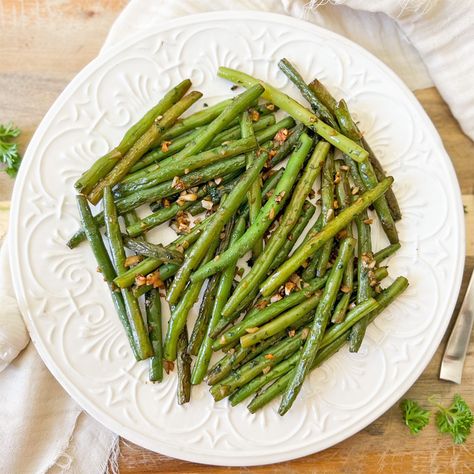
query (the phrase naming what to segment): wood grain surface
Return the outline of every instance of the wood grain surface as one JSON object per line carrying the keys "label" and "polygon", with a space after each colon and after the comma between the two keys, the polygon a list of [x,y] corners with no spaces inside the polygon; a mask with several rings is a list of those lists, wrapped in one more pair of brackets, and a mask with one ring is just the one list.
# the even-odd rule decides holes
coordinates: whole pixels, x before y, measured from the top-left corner
{"label": "wood grain surface", "polygon": [[[0,0],[0,122],[12,120],[21,128],[20,147],[23,151],[40,121],[57,96],[78,71],[96,56],[111,24],[126,3],[126,0]],[[121,440],[120,473],[203,473],[253,472],[272,473],[413,473],[447,473],[470,474],[474,472],[474,434],[465,446],[454,446],[448,437],[438,434],[432,424],[416,437],[411,436],[400,420],[399,407],[395,406],[364,430],[343,442],[322,452],[286,463],[252,468],[219,468],[180,461],[162,456]],[[453,162],[457,173],[466,210],[466,242],[467,254],[462,290],[457,303],[458,308],[474,265],[474,143],[461,131],[435,87],[417,91],[416,95],[433,121]],[[461,386],[439,380],[438,373],[446,336],[432,361],[406,395],[426,405],[426,398],[436,392],[447,404],[458,391],[474,408],[474,337],[472,337]],[[6,211],[14,182],[1,172],[0,179],[0,239],[6,228]]]}

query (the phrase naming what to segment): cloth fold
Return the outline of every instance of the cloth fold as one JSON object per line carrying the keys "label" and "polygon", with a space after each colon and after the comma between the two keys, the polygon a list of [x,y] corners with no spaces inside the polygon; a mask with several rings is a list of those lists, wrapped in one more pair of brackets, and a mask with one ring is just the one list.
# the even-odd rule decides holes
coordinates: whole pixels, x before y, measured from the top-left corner
{"label": "cloth fold", "polygon": [[474,0],[458,0],[454,2],[447,0],[379,0],[375,2],[368,2],[364,0],[334,0],[339,5],[347,5],[355,9],[375,13],[384,13],[396,21],[408,39],[418,51],[427,68],[434,83],[445,100],[465,133],[474,141],[474,91],[471,85],[472,76],[474,69],[474,58],[472,51],[474,44]]}
{"label": "cloth fold", "polygon": [[45,366],[33,345],[29,344],[26,348],[0,375],[0,472],[7,474],[77,473],[104,474],[110,456],[117,444],[117,437],[84,412],[60,386]]}
{"label": "cloth fold", "polygon": [[[380,0],[374,3],[363,0],[210,0],[163,0],[152,2],[148,0],[131,0],[114,24],[102,48],[104,52],[136,33],[152,28],[164,21],[186,15],[221,10],[257,10],[284,14],[307,20],[346,36],[370,51],[392,68],[412,90],[430,86],[435,83],[465,132],[474,140],[474,91],[469,81],[474,64],[471,52],[474,43],[473,12],[474,0],[458,0],[453,9],[453,3],[446,0]],[[5,242],[0,252],[0,398],[0,473],[104,473],[111,454],[117,459],[117,437],[82,411],[55,380],[46,368],[29,339],[17,305],[12,286],[8,257],[8,247]],[[114,471],[117,467],[113,461],[109,465]]]}
{"label": "cloth fold", "polygon": [[28,344],[29,338],[26,328],[20,315],[12,285],[10,268],[8,256],[8,246],[6,242],[0,249],[0,299],[1,303],[0,320],[0,372],[8,366]]}

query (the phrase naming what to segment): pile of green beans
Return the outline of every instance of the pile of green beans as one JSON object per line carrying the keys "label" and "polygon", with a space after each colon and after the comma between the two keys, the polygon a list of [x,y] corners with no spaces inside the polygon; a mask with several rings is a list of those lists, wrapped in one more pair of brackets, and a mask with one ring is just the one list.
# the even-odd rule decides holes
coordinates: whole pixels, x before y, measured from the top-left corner
{"label": "pile of green beans", "polygon": [[[149,360],[149,381],[159,383],[177,367],[177,403],[182,404],[192,400],[192,386],[207,382],[215,402],[229,397],[232,407],[253,396],[247,408],[253,413],[281,395],[279,414],[284,415],[293,405],[308,374],[348,343],[349,352],[359,351],[368,325],[409,286],[401,275],[384,289],[381,282],[389,275],[385,261],[401,249],[395,222],[401,218],[400,208],[384,170],[357,127],[344,100],[336,100],[317,78],[308,83],[286,58],[277,64],[309,104],[305,106],[272,86],[241,72],[221,66],[217,75],[245,88],[240,94],[181,118],[182,114],[202,97],[188,78],[169,90],[142,118],[129,129],[117,146],[100,158],[80,176],[75,184],[81,226],[66,244],[72,249],[87,239],[108,290],[136,361]],[[153,237],[153,228],[169,224],[178,234],[174,241],[165,245]],[[373,248],[371,226],[377,219],[387,238],[387,245],[377,251]],[[194,325],[190,314],[203,293]],[[164,322],[162,307],[169,304],[171,318]],[[209,366],[214,352],[225,353],[213,366]],[[101,202],[103,209],[94,216],[90,206]],[[287,114],[277,119],[274,112]]]}

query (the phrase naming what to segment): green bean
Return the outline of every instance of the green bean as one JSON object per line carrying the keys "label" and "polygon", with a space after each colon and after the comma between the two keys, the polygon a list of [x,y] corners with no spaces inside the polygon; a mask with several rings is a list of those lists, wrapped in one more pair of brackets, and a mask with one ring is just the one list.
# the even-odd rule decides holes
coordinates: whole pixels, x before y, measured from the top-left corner
{"label": "green bean", "polygon": [[[356,301],[360,303],[371,297],[373,292],[371,286],[370,270],[368,265],[373,258],[371,240],[371,232],[370,225],[364,222],[367,215],[366,211],[356,217],[358,255],[357,269],[358,283]],[[368,323],[367,317],[359,321],[351,330],[349,348],[350,352],[357,352],[362,342]]]}
{"label": "green bean", "polygon": [[[296,352],[291,356],[284,360],[274,367],[270,371],[255,378],[235,392],[229,397],[230,403],[234,406],[242,401],[252,394],[256,392],[261,388],[271,381],[279,378],[288,372],[296,366],[301,356],[300,352]],[[334,342],[342,335],[359,319],[369,312],[374,310],[378,305],[375,299],[371,299],[353,309],[348,315],[347,321],[343,324],[333,325],[325,334],[321,344],[322,350]]]}
{"label": "green bean", "polygon": [[[339,323],[343,321],[345,317],[353,291],[354,263],[352,259],[350,259],[347,265],[343,279],[341,289],[343,293],[337,304],[330,322]],[[336,164],[336,174],[339,180],[336,185],[336,192],[339,208],[343,209],[348,207],[352,201],[352,197],[346,171],[340,167],[340,164],[339,160]],[[352,237],[352,227],[350,224],[346,229],[346,235]]]}
{"label": "green bean", "polygon": [[197,154],[184,157],[178,160],[175,155],[163,160],[159,165],[154,165],[154,169],[138,179],[127,183],[120,187],[116,194],[117,196],[122,197],[138,191],[150,188],[176,176],[187,175],[186,170],[192,171],[207,167],[217,162],[222,162],[223,159],[232,157],[256,148],[259,143],[264,143],[268,141],[283,127],[288,126],[294,123],[293,119],[287,117],[279,122],[256,133],[254,139],[250,138],[246,138],[223,144],[219,146]]}
{"label": "green bean", "polygon": [[317,118],[317,116],[290,97],[275,88],[244,73],[228,68],[220,67],[218,71],[219,76],[246,87],[251,87],[257,83],[261,84],[266,88],[262,96],[271,101],[281,109],[285,111],[296,120],[301,122],[309,128],[313,130],[327,141],[357,161],[362,161],[368,156],[367,151],[336,130]]}
{"label": "green bean", "polygon": [[[322,227],[324,228],[334,217],[334,159],[332,154],[330,154],[324,165],[322,175],[321,200]],[[326,273],[333,245],[333,238],[330,238],[323,246],[319,257],[316,269],[316,276],[321,277]]]}
{"label": "green bean", "polygon": [[136,211],[137,210],[132,210],[128,212],[123,214],[122,216],[124,220],[126,228],[127,227],[133,225],[138,222],[140,221],[140,219]]}
{"label": "green bean", "polygon": [[[375,280],[376,282],[380,282],[388,276],[388,271],[387,267],[380,267],[375,269],[374,269],[372,273],[371,274],[372,280]],[[355,280],[353,290],[357,290],[358,286],[357,280],[356,282]],[[354,302],[355,304],[356,299],[353,294],[350,301]],[[353,275],[353,276],[357,277],[357,269],[355,269]],[[340,292],[338,296],[339,297],[343,296],[345,293],[341,291]],[[335,309],[333,314],[333,318],[336,311],[336,309]]]}
{"label": "green bean", "polygon": [[[338,114],[340,119],[347,128],[342,130],[344,134],[355,141],[361,141],[361,144],[368,153],[370,161],[374,169],[378,181],[382,181],[386,176],[382,166],[350,115],[348,110],[341,114],[341,106],[339,107]],[[309,84],[309,86],[318,98],[328,109],[335,117],[338,107],[338,103],[321,82],[316,79]],[[401,219],[401,213],[398,202],[392,189],[389,189],[385,195],[390,212],[394,220],[396,221]],[[342,106],[343,108],[345,103]]]}
{"label": "green bean", "polygon": [[[284,392],[294,374],[294,369],[279,379],[272,385],[256,396],[249,405],[248,408],[252,413],[254,413],[275,398],[275,397]],[[376,298],[378,307],[370,313],[369,319],[370,323],[408,287],[408,281],[403,277],[398,277],[395,281]],[[347,341],[348,332],[346,331],[344,334],[319,351],[315,359],[311,369],[313,369],[317,367],[340,349]]]}
{"label": "green bean", "polygon": [[340,130],[337,122],[331,113],[321,101],[317,97],[310,87],[306,83],[293,65],[284,57],[278,64],[279,67],[290,80],[297,86],[304,98],[308,101],[316,115],[325,122],[336,130]]}
{"label": "green bean", "polygon": [[[224,317],[228,316],[234,313],[239,304],[251,290],[257,287],[265,277],[278,252],[284,244],[289,233],[294,226],[300,214],[304,203],[308,195],[312,188],[314,182],[322,167],[327,155],[330,147],[328,143],[322,141],[318,143],[306,165],[303,173],[300,179],[297,183],[277,229],[273,233],[266,245],[265,249],[249,272],[239,283],[237,287],[222,311]],[[304,132],[301,136],[302,143],[305,140],[311,142],[311,140]]]}
{"label": "green bean", "polygon": [[186,211],[190,212],[190,207],[200,199],[204,198],[207,194],[205,185],[195,195],[197,201],[178,201],[173,203],[166,207],[162,208],[127,227],[127,233],[132,237],[136,237],[170,220],[176,216],[180,212]]}
{"label": "green bean", "polygon": [[[211,335],[214,339],[218,337],[223,331],[227,330],[230,324],[237,319],[243,314],[247,314],[251,309],[253,307],[257,305],[258,287],[248,294],[246,298],[241,302],[235,313],[225,318],[221,319],[214,330]],[[266,298],[263,304],[267,304],[270,302],[270,298]],[[259,303],[264,300],[258,300]]]}
{"label": "green bean", "polygon": [[[116,271],[118,275],[125,271],[125,250],[124,250],[118,217],[114,203],[112,193],[109,187],[105,187],[104,208],[106,229],[109,240],[111,255]],[[148,332],[144,324],[140,308],[137,300],[129,289],[125,289],[121,291],[127,315],[134,337],[140,359],[145,359],[153,355],[153,349],[149,339]]]}
{"label": "green bean", "polygon": [[219,256],[219,259],[213,261],[206,265],[200,267],[192,276],[192,280],[201,280],[227,267],[233,261],[244,255],[247,251],[251,249],[255,242],[260,239],[283,207],[290,194],[292,188],[298,176],[299,171],[302,167],[311,146],[312,142],[306,134],[301,135],[298,148],[293,152],[288,162],[282,177],[278,183],[273,194],[268,200],[262,208],[257,219],[237,242],[225,252]]}
{"label": "green bean", "polygon": [[222,196],[229,193],[235,186],[237,179],[240,179],[240,172],[239,176],[235,178],[233,174],[225,175],[222,179],[222,184],[213,186],[206,184],[201,187],[195,195],[190,197],[197,199],[194,201],[184,201],[178,197],[177,201],[169,205],[169,207],[161,208],[130,226],[127,227],[127,231],[130,236],[138,236],[171,219],[181,211],[186,211],[193,215],[199,214],[207,210],[203,206],[202,202],[211,196],[208,194],[211,193],[213,203],[219,202]]}
{"label": "green bean", "polygon": [[[320,254],[321,256],[322,246],[310,257],[308,262],[302,273],[302,277],[305,282],[309,281],[316,277],[317,270]],[[311,238],[320,232],[323,226],[323,213],[321,212],[313,226],[309,231],[302,242],[304,243]]]}
{"label": "green bean", "polygon": [[[235,264],[225,269],[218,277],[218,284],[213,306],[212,306],[210,319],[204,340],[200,348],[195,364],[193,368],[191,380],[192,384],[200,384],[205,377],[212,354],[212,344],[213,340],[210,335],[221,316],[221,311],[223,306],[231,291],[235,270]],[[230,245],[238,239],[242,235],[245,230],[246,222],[244,218],[240,217],[235,224],[230,240]]]}
{"label": "green bean", "polygon": [[136,286],[132,288],[133,295],[137,298],[139,298],[147,293],[153,289],[153,285],[142,285],[140,286]]}
{"label": "green bean", "polygon": [[154,352],[154,356],[150,358],[149,367],[149,380],[153,382],[161,382],[163,378],[163,359],[162,336],[162,324],[161,303],[159,291],[156,289],[152,289],[146,293],[145,304],[148,328],[149,328],[150,339]]}
{"label": "green bean", "polygon": [[304,345],[302,354],[299,361],[294,374],[283,396],[279,409],[279,414],[284,415],[291,407],[299,392],[306,377],[310,370],[320,346],[327,324],[328,324],[347,263],[353,254],[355,242],[354,238],[345,238],[341,244],[336,261],[330,272],[328,279],[316,311],[309,335]]}
{"label": "green bean", "polygon": [[229,400],[232,406],[235,406],[247,398],[272,381],[280,378],[296,366],[301,355],[301,350],[299,350],[275,366],[271,368],[271,370],[256,377],[251,380],[229,396]]}
{"label": "green bean", "polygon": [[159,259],[163,262],[166,262],[179,264],[183,262],[183,255],[179,251],[172,249],[168,249],[160,244],[152,244],[143,240],[133,238],[125,235],[123,237],[124,245],[129,249],[140,255],[147,257],[151,257]]}
{"label": "green bean", "polygon": [[168,158],[157,165],[155,170],[140,178],[126,183],[119,186],[115,196],[122,197],[142,189],[146,189],[157,185],[178,176],[186,175],[190,172],[210,165],[221,160],[245,153],[256,148],[257,144],[256,139],[251,137],[229,142],[211,150],[204,151],[196,155],[186,157],[176,162],[173,157]]}
{"label": "green bean", "polygon": [[162,264],[158,269],[158,274],[160,278],[163,282],[175,275],[175,274],[179,268],[179,265],[173,264]]}
{"label": "green bean", "polygon": [[[159,148],[155,149],[148,153],[138,162],[132,167],[131,172],[122,182],[128,182],[140,177],[144,176],[150,171],[154,170],[157,162],[180,151],[203,130],[199,128],[194,131],[178,138],[165,147],[160,146]],[[206,148],[213,148],[219,146],[225,141],[241,139],[240,128],[238,124],[217,134]],[[276,120],[274,114],[269,114],[261,117],[257,122],[252,122],[253,131],[259,131],[275,124]]]}
{"label": "green bean", "polygon": [[[206,336],[212,313],[218,287],[220,275],[214,275],[209,281],[203,296],[199,310],[198,316],[195,322],[188,346],[188,353],[191,355],[197,356],[201,346]],[[223,235],[221,233],[221,240],[217,250],[217,253],[226,249],[230,241],[235,219],[231,219],[224,228]]]}
{"label": "green bean", "polygon": [[246,194],[252,183],[258,176],[268,156],[267,152],[261,152],[253,164],[244,174],[233,190],[227,197],[226,201],[219,207],[212,220],[202,233],[198,240],[193,246],[175,277],[167,295],[170,304],[175,304],[179,297],[192,272],[200,263],[210,241],[217,234],[219,234],[223,227],[237,210],[240,205],[245,198]]}
{"label": "green bean", "polygon": [[332,325],[326,332],[321,343],[321,348],[327,346],[343,334],[347,334],[347,331],[351,329],[357,322],[366,317],[369,317],[372,312],[377,309],[379,304],[375,298],[369,298],[358,304],[350,310],[349,310],[345,319],[343,322]]}
{"label": "green bean", "polygon": [[[159,269],[160,277],[163,281],[169,278],[175,274],[179,267],[177,265],[169,264],[160,266],[163,261],[149,257],[128,270],[127,272],[116,279],[115,284],[121,288],[131,286],[134,282],[136,277],[140,275],[146,275],[160,267]],[[172,251],[180,248],[180,247],[185,249],[190,247],[195,242],[196,242],[205,226],[213,219],[213,215],[210,215],[197,225],[193,227],[189,233],[181,236],[166,247]],[[264,186],[263,195],[270,190],[273,184],[268,179]],[[148,291],[146,289],[142,289],[139,293]]]}
{"label": "green bean", "polygon": [[261,343],[243,349],[242,346],[238,345],[231,361],[231,369],[235,369],[241,365],[243,365],[252,360],[267,349],[273,347],[278,342],[289,337],[294,337],[294,333],[292,336],[292,330],[297,330],[306,325],[310,322],[313,316],[312,314],[308,314],[299,320],[292,326],[291,331],[284,330],[267,339],[263,340]]}
{"label": "green bean", "polygon": [[179,162],[183,159],[201,152],[214,138],[216,134],[225,129],[234,118],[238,117],[241,112],[255,102],[262,93],[264,89],[260,84],[255,84],[253,87],[234,97],[229,105],[190,142],[187,145],[183,150],[174,155],[174,160]]}
{"label": "green bean", "polygon": [[[114,282],[118,287],[122,288],[131,286],[134,282],[136,277],[140,275],[147,275],[162,265],[162,260],[151,257],[148,257],[129,270],[119,277],[115,278]],[[167,249],[176,250],[189,248],[198,239],[204,228],[210,221],[213,215],[211,215],[199,224],[192,228],[190,232],[179,237],[177,239],[167,246]],[[162,274],[161,267],[160,269],[160,275],[162,279],[165,279]],[[177,270],[177,266],[174,266]]]}
{"label": "green bean", "polygon": [[[242,311],[250,305],[253,301],[258,292],[258,287],[253,294],[249,294],[247,298],[242,301],[234,314],[226,318],[220,319],[216,326],[210,334],[211,338],[217,337],[228,325],[232,321],[238,317]],[[273,189],[275,188],[284,172],[284,168],[280,168],[264,182],[262,193],[262,200],[264,204],[272,194]],[[241,216],[246,218],[248,215],[249,209],[247,204],[241,208],[240,213]]]}
{"label": "green bean", "polygon": [[[150,188],[138,191],[117,201],[117,207],[120,214],[136,208],[143,204],[176,194],[177,191],[176,186],[186,189],[200,184],[215,178],[224,176],[245,167],[246,160],[244,156],[237,156],[211,165],[181,177],[180,183],[176,184],[171,180]],[[270,127],[263,131],[267,136],[272,136],[273,130],[278,130],[282,127],[289,126],[294,123],[293,119],[288,117],[275,124],[274,128]],[[75,247],[83,240],[84,236],[82,231],[78,231],[69,241],[67,245],[71,248]],[[99,213],[96,218],[101,225],[103,216]]]}
{"label": "green bean", "polygon": [[[134,224],[140,221],[140,219],[136,211],[133,210],[123,214],[122,218],[123,217],[126,227]],[[144,295],[153,289],[153,285],[143,285],[139,287],[132,288],[133,295],[138,298]],[[145,240],[144,237],[136,237],[136,239]],[[152,345],[153,347],[153,341],[151,341]]]}
{"label": "green bean", "polygon": [[170,180],[149,188],[140,189],[135,192],[117,200],[118,209],[122,213],[138,207],[143,204],[151,202],[174,195],[178,192],[197,186],[208,181],[240,170],[245,167],[245,155],[241,155],[228,158],[205,167],[193,171],[186,175],[182,175],[178,180]]}
{"label": "green bean", "polygon": [[84,195],[77,195],[76,198],[81,222],[99,268],[101,273],[108,284],[114,306],[124,329],[132,351],[136,360],[140,360],[141,355],[139,353],[136,342],[136,338],[133,333],[127,314],[121,292],[117,292],[113,283],[116,273],[106,249],[99,229],[94,220],[86,199]]}
{"label": "green bean", "polygon": [[232,370],[252,360],[267,349],[274,346],[278,342],[287,336],[286,330],[254,346],[247,348],[243,348],[239,345],[235,347],[234,351],[230,351],[215,364],[208,372],[206,380],[209,385],[214,385],[216,384],[228,376]]}
{"label": "green bean", "polygon": [[133,145],[114,167],[110,170],[108,174],[101,179],[89,193],[88,198],[91,203],[96,204],[101,198],[105,187],[110,186],[112,187],[118,183],[127,175],[131,168],[160,138],[165,131],[176,121],[178,117],[203,95],[199,92],[195,91],[190,93],[181,99],[164,113],[162,117],[153,122],[149,129],[144,132],[143,134]]}
{"label": "green bean", "polygon": [[[73,249],[86,239],[86,236],[85,231],[83,228],[79,228],[68,240],[66,244],[68,248]],[[103,224],[103,216],[102,214],[102,219],[98,222],[96,222],[96,226],[97,225],[99,229]],[[93,218],[95,221],[99,221],[98,220],[95,215]]]}
{"label": "green bean", "polygon": [[308,201],[306,201],[303,207],[302,212],[298,220],[288,236],[287,239],[275,257],[275,258],[270,267],[270,270],[277,268],[284,262],[313,216],[316,210],[315,206]]}
{"label": "green bean", "polygon": [[[391,244],[398,243],[399,239],[394,220],[390,212],[385,196],[382,197],[375,201],[373,205],[385,232]],[[378,182],[370,162],[367,161],[359,164],[359,168],[362,179],[369,190],[375,187]]]}
{"label": "green bean", "polygon": [[298,143],[301,135],[305,130],[305,126],[300,123],[294,127],[290,130],[288,136],[286,140],[282,142],[276,150],[276,154],[270,159],[269,163],[269,167],[273,167],[287,157],[294,149]]}
{"label": "green bean", "polygon": [[379,267],[374,270],[373,275],[374,279],[378,282],[380,282],[387,277],[388,277],[388,267]]}
{"label": "green bean", "polygon": [[395,243],[397,244],[392,244],[382,249],[374,254],[374,259],[376,262],[378,264],[395,253],[395,252],[399,250],[401,246],[400,243]]}
{"label": "green bean", "polygon": [[[343,293],[336,305],[331,320],[332,323],[340,323],[345,320],[346,314],[352,295],[351,293],[347,292],[343,292]],[[346,274],[344,277],[345,279],[348,272],[346,267]],[[345,282],[343,280],[343,287],[345,286]]]}
{"label": "green bean", "polygon": [[222,198],[230,192],[240,179],[242,171],[240,170],[225,176],[221,178],[221,181],[217,180],[218,184],[214,181],[212,181],[202,186],[206,189],[209,198],[213,204],[220,204]]}
{"label": "green bean", "polygon": [[193,328],[188,346],[188,353],[195,356],[197,355],[204,339],[205,335],[210,319],[211,312],[217,289],[218,280],[218,276],[216,275],[209,280],[200,305],[198,315]]}
{"label": "green bean", "polygon": [[354,217],[368,207],[371,203],[385,192],[390,187],[393,182],[393,178],[388,177],[372,189],[363,194],[347,208],[343,210],[320,232],[300,246],[284,264],[282,265],[261,285],[260,290],[264,296],[268,296],[274,293],[277,288],[287,280],[296,269],[311,255],[326,242],[329,238],[333,237],[350,223]]}
{"label": "green bean", "polygon": [[256,331],[245,335],[240,338],[241,347],[249,347],[261,341],[270,337],[287,328],[303,317],[316,307],[321,299],[321,293],[319,291],[298,305],[283,313],[263,326],[258,328],[254,328]]}
{"label": "green bean", "polygon": [[[394,220],[392,216],[385,196],[382,196],[373,203],[376,212],[390,243],[398,243],[398,236]],[[354,139],[358,136],[357,142],[362,145],[360,138],[360,133],[352,119],[344,99],[337,104],[336,111],[336,116],[340,124],[342,131]],[[369,159],[358,162],[359,171],[362,181],[367,189],[372,189],[378,182],[375,172]]]}
{"label": "green bean", "polygon": [[[355,218],[358,237],[358,251],[359,255],[366,253],[371,255],[371,231],[370,226],[367,222],[368,216],[367,210],[364,210]],[[370,297],[372,293],[371,291],[368,268],[361,266],[363,261],[359,258],[358,265],[358,269],[362,267],[362,271],[358,271],[357,280],[358,295],[360,294],[361,302],[365,296]],[[349,168],[352,179],[356,187],[365,192],[367,188],[361,177],[357,164],[348,157],[344,156],[344,161]],[[364,336],[367,323],[366,321],[360,321],[351,331],[353,342],[353,348],[356,348],[361,343]],[[356,133],[354,130],[352,133]]]}
{"label": "green bean", "polygon": [[114,282],[117,287],[122,288],[126,288],[132,286],[135,281],[136,277],[141,276],[147,275],[155,270],[162,265],[162,260],[152,257],[148,257],[143,260],[136,265],[130,268],[123,274],[115,278]]}
{"label": "green bean", "polygon": [[[120,279],[119,283],[123,285],[132,285],[136,277],[140,275],[145,275],[158,268],[158,275],[161,280],[164,281],[174,276],[179,269],[179,265],[173,264],[161,264],[161,260],[151,258],[147,258],[135,266],[127,271],[125,277]],[[199,224],[198,224],[187,234],[182,235],[166,247],[170,249],[183,248],[187,248],[197,240],[205,225],[209,222],[213,215],[210,215]],[[141,296],[151,289],[152,287],[148,285],[144,285],[133,289],[134,295],[137,297]]]}
{"label": "green bean", "polygon": [[300,304],[310,298],[321,288],[326,284],[327,277],[322,278],[316,278],[310,282],[303,288],[290,294],[282,299],[262,308],[258,305],[244,317],[242,321],[224,333],[213,345],[213,349],[217,350],[230,343],[237,340],[248,332],[271,320],[280,314]]}
{"label": "green bean", "polygon": [[[261,179],[257,178],[252,184],[247,194],[247,199],[249,206],[249,221],[251,225],[256,219],[262,205],[261,194]],[[255,137],[251,120],[247,111],[244,111],[241,116],[240,121],[241,134],[242,138],[249,137]],[[252,251],[253,258],[255,259],[263,252],[263,241],[259,240],[254,244]],[[250,167],[253,162],[256,158],[255,152],[250,152],[246,154],[247,168]]]}
{"label": "green bean", "polygon": [[254,359],[246,364],[240,367],[234,371],[219,383],[212,386],[210,392],[216,402],[221,400],[252,379],[257,375],[267,368],[275,365],[286,357],[299,350],[305,339],[307,331],[301,330],[295,336],[283,340],[272,347],[266,350]]}
{"label": "green bean", "polygon": [[[247,407],[250,412],[254,413],[261,408],[270,402],[285,391],[295,372],[296,368],[290,369],[291,370],[276,380],[272,385],[261,392],[253,399]],[[344,345],[346,341],[345,336],[341,336],[341,337],[328,346],[321,350],[315,358],[312,369],[316,368],[333,355]],[[282,371],[281,367],[278,371]]]}
{"label": "green bean", "polygon": [[[383,180],[387,176],[380,162],[369,145],[364,137],[362,135],[361,142],[362,144],[369,154],[369,159],[372,166],[374,170],[377,180],[379,181]],[[402,216],[398,201],[392,189],[390,189],[386,194],[386,198],[389,209],[394,221],[400,220]]]}
{"label": "green bean", "polygon": [[[223,178],[236,172],[245,167],[246,163],[245,155],[235,157],[226,159],[190,173],[181,177],[179,183],[176,183],[172,180],[147,189],[142,190],[120,199],[116,202],[119,213],[121,214],[137,208],[143,204],[174,195],[178,191],[177,187],[188,189],[219,177]],[[280,129],[290,126],[295,123],[292,118],[288,117],[283,119],[273,126],[263,131],[264,135],[257,135],[258,139],[267,136],[272,136]],[[73,248],[80,244],[85,238],[84,230],[80,229],[71,237],[67,243],[68,248]],[[95,217],[98,224],[103,226],[103,214],[99,213]],[[284,159],[286,157],[277,153],[274,158]]]}
{"label": "green bean", "polygon": [[124,183],[134,180],[147,174],[149,170],[155,170],[157,162],[180,151],[202,131],[201,127],[179,136],[172,141],[162,140],[158,147],[154,148],[146,153],[138,162],[134,164],[129,173],[122,181]]}
{"label": "green bean", "polygon": [[344,133],[356,142],[360,142],[362,135],[353,119],[350,114],[346,102],[342,99],[336,104],[335,111],[335,115],[340,125],[341,129]]}
{"label": "green bean", "polygon": [[[357,278],[357,292],[356,301],[359,303],[371,297],[373,292],[371,286],[370,270],[368,266],[373,257],[372,251],[371,234],[371,230],[368,218],[367,210],[363,210],[355,219],[357,231],[358,243],[357,241],[358,251]],[[367,318],[359,321],[351,330],[349,348],[350,352],[357,352],[363,340],[368,322]],[[360,181],[354,168],[352,171],[355,182]],[[367,184],[360,176],[360,180]]]}
{"label": "green bean", "polygon": [[[262,203],[266,203],[271,196],[274,190],[282,176],[284,172],[284,168],[279,168],[274,174],[267,178],[263,184],[263,188],[261,193],[261,197]],[[241,207],[239,212],[241,216],[247,218],[249,214],[249,208],[248,202]]]}
{"label": "green bean", "polygon": [[170,140],[182,135],[187,132],[194,129],[208,124],[220,115],[228,106],[232,104],[232,98],[228,98],[212,106],[205,108],[194,113],[187,117],[179,119],[164,135],[162,139]]}
{"label": "green bean", "polygon": [[75,188],[84,194],[88,194],[101,178],[105,177],[130,149],[160,115],[164,114],[173,104],[180,100],[191,86],[191,81],[186,79],[172,89],[165,95],[161,101],[150,110],[136,123],[127,131],[118,146],[96,161],[75,183]]}
{"label": "green bean", "polygon": [[[118,211],[122,213],[138,207],[143,204],[176,194],[179,189],[187,189],[216,178],[221,177],[234,172],[245,167],[246,161],[244,155],[226,159],[197,170],[181,177],[179,183],[176,183],[172,180],[159,184],[156,186],[138,191],[117,201]],[[262,132],[266,136],[273,136],[273,131],[278,130],[286,124],[294,123],[292,118],[287,118],[280,121],[272,127],[270,127]],[[259,138],[259,134],[257,134],[257,141]]]}
{"label": "green bean", "polygon": [[[180,120],[163,136],[163,139],[168,140],[172,139],[198,127],[209,124],[211,122],[216,118],[227,108],[235,103],[236,96],[233,98],[227,99],[219,103],[204,109]],[[267,103],[261,104],[255,104],[254,102],[250,104],[250,108],[257,111],[260,114],[266,114],[277,110],[279,109],[272,104]],[[235,118],[229,122],[229,125],[236,125],[239,119]]]}
{"label": "green bean", "polygon": [[313,92],[317,98],[328,110],[334,118],[337,102],[324,85],[319,80],[315,79],[309,84],[309,87]]}
{"label": "green bean", "polygon": [[181,405],[190,401],[191,389],[190,377],[191,373],[191,358],[187,352],[188,340],[187,328],[184,326],[179,336],[177,344],[177,373],[178,379],[177,396],[178,404]]}
{"label": "green bean", "polygon": [[[204,281],[200,281],[198,282],[191,282],[187,287],[181,299],[177,305],[173,307],[167,329],[164,342],[164,356],[165,360],[172,361],[176,359],[177,343],[180,334],[186,324],[188,313],[197,300]],[[202,261],[208,261],[213,258],[214,254],[219,243],[219,238],[217,233],[217,238],[215,237],[210,241],[204,257]]]}

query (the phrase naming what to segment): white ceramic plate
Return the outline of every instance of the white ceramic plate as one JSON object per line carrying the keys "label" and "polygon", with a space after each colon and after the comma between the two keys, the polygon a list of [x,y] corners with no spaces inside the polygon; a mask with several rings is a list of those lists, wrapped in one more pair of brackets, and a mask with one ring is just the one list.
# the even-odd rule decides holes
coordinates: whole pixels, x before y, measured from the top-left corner
{"label": "white ceramic plate", "polygon": [[[254,465],[288,460],[327,448],[361,430],[397,401],[426,367],[438,345],[447,326],[459,289],[464,256],[462,207],[458,185],[450,161],[435,130],[415,98],[392,72],[360,47],[328,31],[288,17],[253,12],[208,14],[183,18],[139,36],[93,61],[66,88],[43,120],[29,146],[15,187],[11,234],[13,278],[18,299],[34,343],[52,373],[81,406],[110,429],[144,447],[184,460],[221,465]],[[270,82],[298,97],[297,93],[278,69],[277,60],[287,56],[308,79],[318,77],[330,86],[336,97],[346,97],[369,141],[393,177],[404,217],[398,228],[403,248],[390,262],[391,276],[406,275],[412,284],[403,296],[372,325],[358,355],[343,350],[311,375],[293,409],[283,419],[277,415],[275,403],[255,415],[248,414],[244,404],[231,409],[225,401],[215,404],[203,385],[193,392],[192,402],[182,408],[175,403],[176,377],[167,377],[161,385],[147,383],[147,363],[135,364],[88,245],[71,252],[63,243],[78,224],[73,188],[76,177],[121,137],[130,124],[144,113],[170,86],[189,76],[211,102],[230,95],[230,83],[215,77],[219,65],[238,68]],[[383,236],[375,231],[377,246],[383,246]]]}

